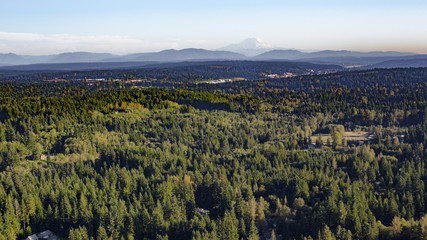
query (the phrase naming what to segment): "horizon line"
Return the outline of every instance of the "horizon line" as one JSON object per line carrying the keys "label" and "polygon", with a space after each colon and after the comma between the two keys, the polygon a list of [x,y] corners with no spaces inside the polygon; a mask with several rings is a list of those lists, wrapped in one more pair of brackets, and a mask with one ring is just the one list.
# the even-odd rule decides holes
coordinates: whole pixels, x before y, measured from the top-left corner
{"label": "horizon line", "polygon": [[[85,53],[98,54],[109,54],[119,56],[125,56],[134,54],[157,53],[165,51],[172,51],[170,50],[179,51],[192,49],[197,50],[203,50],[217,52],[228,52],[235,53],[248,56],[237,51],[220,49],[219,48],[215,49],[195,47],[185,47],[183,48],[167,48],[159,50],[147,51],[138,51],[119,54],[110,52],[102,51],[87,51],[83,50],[56,52],[57,53],[35,54],[29,54],[13,52],[0,52],[1,55],[7,55],[11,54],[19,56],[28,56],[32,57],[43,56],[49,56],[65,54]],[[343,52],[366,53],[398,53],[418,55],[427,55],[427,53],[421,52],[406,51],[392,50],[372,50],[364,51],[366,50],[332,49],[315,49],[317,50],[309,49],[311,50],[304,49],[288,48],[275,47],[271,48],[265,48],[266,51],[261,51],[264,49],[258,49],[242,48],[237,50],[243,50],[255,51],[257,50],[261,52],[260,54],[275,51],[281,50],[286,51],[298,51],[302,53],[314,53],[330,51],[333,52]]]}

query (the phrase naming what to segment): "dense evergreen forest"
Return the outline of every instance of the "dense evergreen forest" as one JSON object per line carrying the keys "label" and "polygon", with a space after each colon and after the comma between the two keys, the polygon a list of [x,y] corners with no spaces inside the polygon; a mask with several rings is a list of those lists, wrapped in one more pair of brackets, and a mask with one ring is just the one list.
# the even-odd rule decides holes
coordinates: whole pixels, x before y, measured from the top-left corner
{"label": "dense evergreen forest", "polygon": [[[49,229],[64,239],[334,239],[427,239],[426,170],[427,148],[427,68],[412,69],[369,70],[277,79],[259,79],[220,84],[203,84],[190,75],[191,81],[181,81],[172,88],[131,88],[119,81],[105,81],[90,85],[83,81],[52,82],[30,81],[36,75],[42,78],[51,73],[35,73],[3,75],[4,81],[0,83],[0,239],[22,239],[31,234]],[[98,78],[94,71],[79,74]]]}

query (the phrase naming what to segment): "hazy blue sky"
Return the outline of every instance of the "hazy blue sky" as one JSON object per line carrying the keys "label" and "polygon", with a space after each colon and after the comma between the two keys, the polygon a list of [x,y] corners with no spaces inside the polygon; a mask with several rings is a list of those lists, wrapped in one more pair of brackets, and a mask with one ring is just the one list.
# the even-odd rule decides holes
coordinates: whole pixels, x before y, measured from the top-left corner
{"label": "hazy blue sky", "polygon": [[41,54],[76,51],[109,52],[118,54],[153,51],[170,48],[178,49],[192,47],[214,49],[233,43],[237,43],[248,37],[259,37],[271,45],[284,48],[312,50],[330,49],[339,50],[343,49],[368,51],[383,50],[409,51],[427,53],[427,1],[423,0],[281,0],[188,0],[184,1],[162,0],[99,0],[0,0],[0,53]]}

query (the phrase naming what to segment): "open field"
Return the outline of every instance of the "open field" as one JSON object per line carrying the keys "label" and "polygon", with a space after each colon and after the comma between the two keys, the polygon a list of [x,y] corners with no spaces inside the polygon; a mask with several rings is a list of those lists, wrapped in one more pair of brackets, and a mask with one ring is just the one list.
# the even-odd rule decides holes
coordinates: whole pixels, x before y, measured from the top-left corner
{"label": "open field", "polygon": [[345,132],[344,137],[346,139],[352,141],[367,141],[368,139],[369,133],[367,132],[361,131],[359,132]]}
{"label": "open field", "polygon": [[[368,139],[369,133],[364,131],[352,132],[354,131],[346,131],[344,134],[344,139],[346,139],[348,141],[367,141]],[[319,135],[320,135],[321,141],[325,144],[327,143],[328,137],[332,142],[331,135],[329,134],[316,134],[312,135],[311,140],[311,141],[314,145],[319,137]]]}

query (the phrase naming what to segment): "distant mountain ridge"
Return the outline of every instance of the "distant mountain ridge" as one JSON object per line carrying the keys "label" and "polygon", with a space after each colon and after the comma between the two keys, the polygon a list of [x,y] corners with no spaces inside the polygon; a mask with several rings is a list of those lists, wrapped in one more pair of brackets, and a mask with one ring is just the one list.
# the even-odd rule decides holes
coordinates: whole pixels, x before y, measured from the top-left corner
{"label": "distant mountain ridge", "polygon": [[194,60],[239,60],[246,59],[246,56],[234,52],[224,51],[217,51],[201,49],[187,48],[189,49],[177,50],[164,50],[159,52],[143,53],[124,55],[115,55],[108,53],[99,53],[81,52],[63,53],[55,55],[35,56],[17,55],[12,53],[4,54],[0,54],[0,66],[20,65],[37,64],[47,64],[70,63],[83,63],[106,62],[139,62],[143,61],[156,62],[168,62]]}
{"label": "distant mountain ridge", "polygon": [[[268,60],[299,61],[323,64],[337,64],[343,66],[357,66],[364,67],[392,60],[404,60],[415,59],[409,63],[406,61],[403,67],[414,67],[419,66],[416,59],[427,57],[427,55],[415,54],[416,53],[398,52],[393,51],[383,52],[379,51],[369,52],[345,51],[347,50],[338,51],[328,50],[307,53],[296,50],[274,50],[258,55],[253,58],[255,60],[263,60],[270,61]],[[397,66],[399,65],[395,62]]]}
{"label": "distant mountain ridge", "polygon": [[414,68],[423,67],[427,67],[427,55],[422,55],[422,56],[414,58],[404,59],[400,59],[390,60],[370,65],[364,67],[365,69],[380,68],[407,68],[411,67]]}
{"label": "distant mountain ridge", "polygon": [[285,59],[289,60],[304,59],[320,58],[343,57],[353,57],[357,58],[366,57],[398,57],[414,55],[414,53],[406,53],[390,51],[386,52],[374,51],[376,52],[360,52],[343,50],[339,51],[327,50],[320,51],[307,53],[296,50],[272,50],[256,56],[253,58],[258,59]]}
{"label": "distant mountain ridge", "polygon": [[15,53],[8,53],[6,54],[0,54],[0,66],[3,65],[13,65],[22,64],[22,62],[25,62],[25,58],[22,57],[22,56],[14,54]]}
{"label": "distant mountain ridge", "polygon": [[115,55],[108,53],[100,53],[80,52],[71,52],[69,53],[63,53],[58,55],[52,56],[52,57],[49,61],[49,62],[60,63],[74,63],[83,61],[90,62],[99,62],[104,60],[107,59],[116,57]]}
{"label": "distant mountain ridge", "polygon": [[[71,52],[52,55],[36,56],[19,55],[12,53],[0,54],[0,67],[3,69],[11,69],[19,65],[33,65],[25,68],[34,69],[38,67],[47,68],[49,64],[74,64],[73,67],[79,66],[85,69],[89,67],[113,66],[99,63],[121,63],[114,66],[126,66],[133,67],[157,62],[161,63],[168,62],[197,61],[247,60],[250,61],[283,61],[306,62],[318,64],[329,64],[353,67],[380,67],[384,68],[389,67],[413,67],[426,66],[427,55],[393,51],[383,52],[378,51],[372,52],[362,52],[342,50],[342,51],[327,50],[314,52],[304,52],[297,50],[272,49],[272,46],[257,38],[249,38],[238,44],[233,44],[218,50],[211,50],[191,48],[179,50],[170,49],[157,52],[139,53],[124,55],[116,55],[108,53]],[[257,52],[261,53],[252,57],[248,57],[249,53],[253,54]],[[55,66],[67,68],[67,65],[59,65]],[[86,68],[84,62],[89,65]],[[242,53],[246,51],[246,55]]]}
{"label": "distant mountain ridge", "polygon": [[161,62],[170,61],[175,61],[198,60],[212,60],[217,59],[222,60],[220,59],[227,60],[239,60],[247,58],[244,55],[232,52],[226,51],[214,51],[202,49],[188,48],[189,49],[177,50],[171,49],[158,52],[150,53],[144,53],[127,55],[126,58],[131,59],[137,61],[157,61]]}

